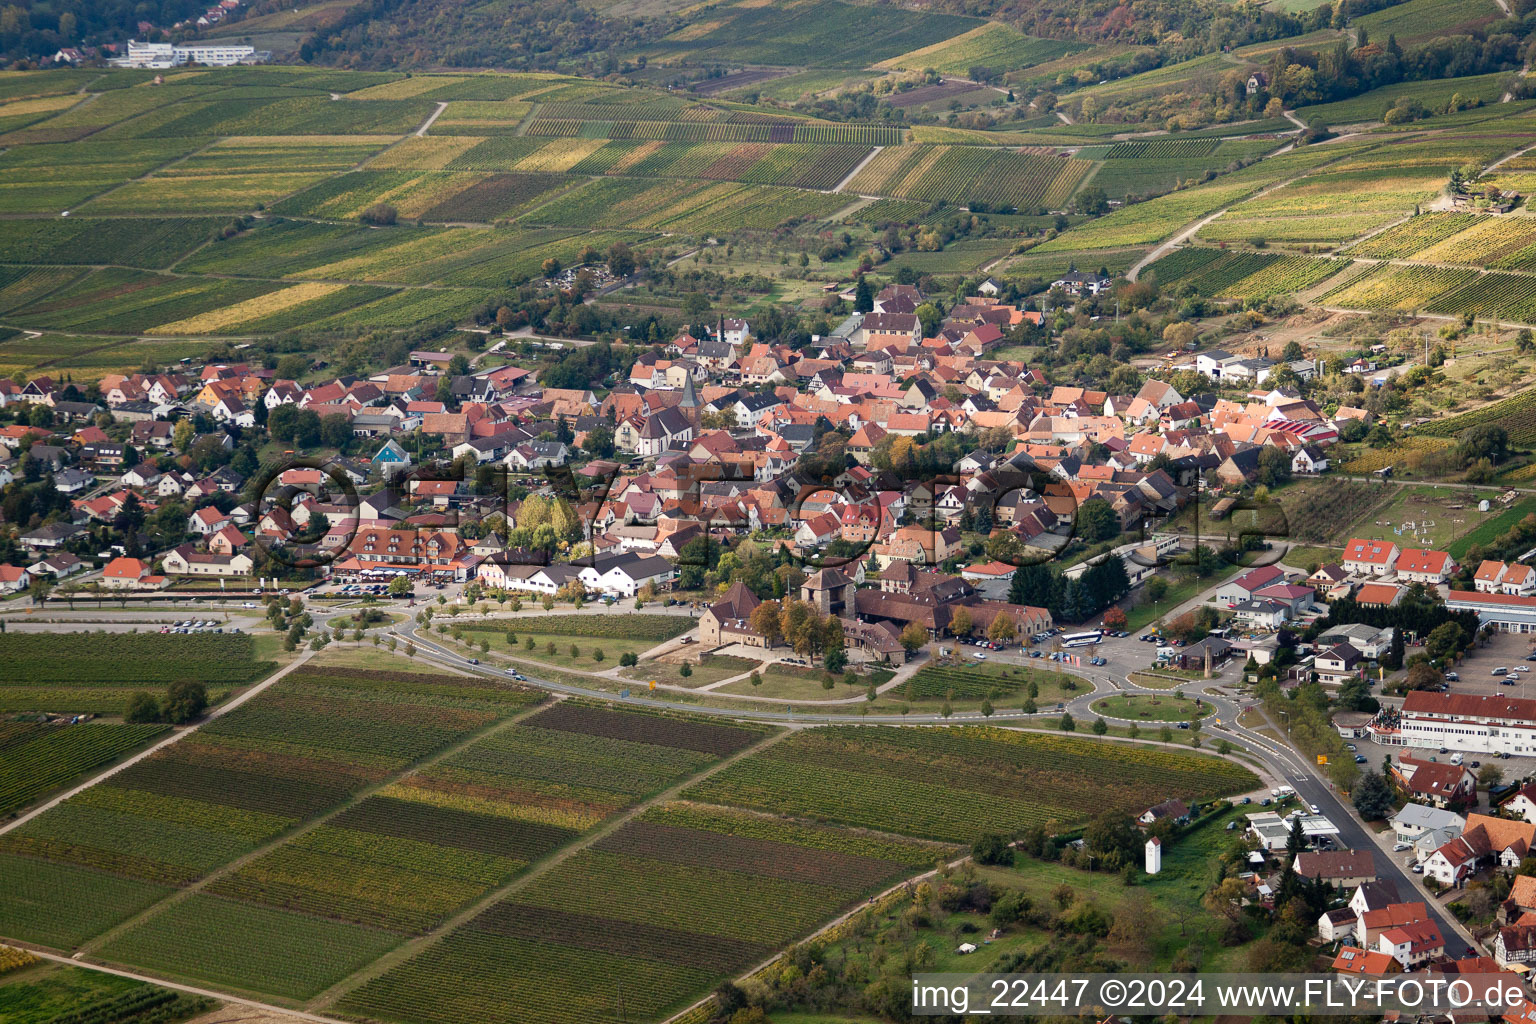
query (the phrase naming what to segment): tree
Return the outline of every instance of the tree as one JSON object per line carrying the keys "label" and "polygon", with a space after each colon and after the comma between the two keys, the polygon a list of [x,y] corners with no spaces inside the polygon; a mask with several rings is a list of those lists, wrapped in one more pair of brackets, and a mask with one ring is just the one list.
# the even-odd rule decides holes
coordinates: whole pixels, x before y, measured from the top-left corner
{"label": "tree", "polygon": [[1425,639],[1425,652],[1431,659],[1439,660],[1450,654],[1457,652],[1465,648],[1470,640],[1458,622],[1447,621],[1432,629]]}
{"label": "tree", "polygon": [[1127,623],[1126,613],[1119,606],[1113,606],[1106,611],[1102,619],[1102,623],[1105,628],[1118,631],[1124,629]]}
{"label": "tree", "polygon": [[855,290],[854,311],[860,313],[867,313],[873,311],[873,292],[867,280],[861,275],[858,279]]}
{"label": "tree", "polygon": [[607,264],[610,271],[616,278],[622,278],[633,274],[636,268],[636,263],[631,249],[626,243],[618,242],[610,247]]}
{"label": "tree", "polygon": [[396,576],[391,581],[387,589],[387,593],[393,597],[401,597],[411,591],[411,584],[408,578],[404,576]]}
{"label": "tree", "polygon": [[1088,498],[1078,508],[1075,520],[1077,537],[1085,542],[1091,543],[1112,538],[1120,534],[1120,522],[1109,503],[1101,498]]}
{"label": "tree", "polygon": [[1278,447],[1267,445],[1259,452],[1257,470],[1257,482],[1265,487],[1274,488],[1282,485],[1291,479],[1291,457],[1286,451]]}
{"label": "tree", "polygon": [[784,636],[781,623],[782,607],[779,601],[764,601],[753,610],[749,618],[749,622],[753,632],[763,637],[767,646],[771,648],[783,643]]}
{"label": "tree", "polygon": [[373,205],[366,209],[358,218],[364,223],[375,226],[384,226],[396,224],[398,213],[396,208],[386,203],[381,202]]}
{"label": "tree", "polygon": [[1405,684],[1409,690],[1426,690],[1435,688],[1443,682],[1444,677],[1441,671],[1427,662],[1420,662],[1410,667],[1405,677]]}
{"label": "tree", "polygon": [[1014,852],[1006,837],[995,833],[987,833],[977,837],[972,846],[972,854],[977,863],[996,866],[1011,866],[1014,862]]}
{"label": "tree", "polygon": [[124,715],[124,721],[131,724],[152,723],[161,721],[161,709],[158,701],[150,693],[143,691],[137,691],[130,696]]}
{"label": "tree", "polygon": [[202,683],[188,680],[171,683],[168,689],[164,707],[165,719],[173,724],[183,724],[199,716],[206,708],[208,704],[206,690]]}
{"label": "tree", "polygon": [[679,675],[683,678],[690,678],[693,673],[692,667],[690,663],[685,661],[679,666]]}
{"label": "tree", "polygon": [[191,418],[186,418],[178,422],[173,432],[173,447],[180,452],[186,452],[191,445],[196,436],[196,430]]}
{"label": "tree", "polygon": [[1352,793],[1352,801],[1355,808],[1364,820],[1378,820],[1386,817],[1394,809],[1395,801],[1391,787],[1382,774],[1373,768],[1360,776]]}
{"label": "tree", "polygon": [[948,629],[951,634],[957,637],[966,636],[972,632],[974,625],[971,615],[967,609],[961,607],[955,611],[951,618]]}
{"label": "tree", "polygon": [[1504,777],[1504,773],[1502,767],[1494,763],[1489,763],[1482,766],[1477,773],[1477,785],[1485,790],[1491,790],[1502,784]]}
{"label": "tree", "polygon": [[898,638],[899,642],[909,655],[914,654],[928,643],[928,633],[919,623],[911,622],[903,630]]}
{"label": "tree", "polygon": [[1069,732],[1075,731],[1076,727],[1075,721],[1070,712],[1064,712],[1060,720],[1059,725],[1060,731]]}
{"label": "tree", "polygon": [[994,618],[988,629],[988,638],[995,642],[1005,643],[1015,638],[1017,630],[1012,619],[1007,613],[999,612]]}
{"label": "tree", "polygon": [[1153,575],[1143,586],[1143,592],[1147,599],[1154,602],[1161,601],[1166,595],[1170,585],[1164,577]]}
{"label": "tree", "polygon": [[1091,727],[1094,734],[1102,736],[1106,734],[1108,730],[1108,725],[1103,717],[1097,717]]}

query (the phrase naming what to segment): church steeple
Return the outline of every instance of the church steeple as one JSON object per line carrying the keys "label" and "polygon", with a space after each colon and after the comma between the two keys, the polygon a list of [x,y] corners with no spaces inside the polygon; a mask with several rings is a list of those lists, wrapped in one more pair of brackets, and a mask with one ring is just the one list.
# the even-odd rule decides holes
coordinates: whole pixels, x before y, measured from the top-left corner
{"label": "church steeple", "polygon": [[697,434],[700,423],[700,410],[701,404],[694,386],[692,372],[685,375],[685,382],[681,399],[678,406]]}

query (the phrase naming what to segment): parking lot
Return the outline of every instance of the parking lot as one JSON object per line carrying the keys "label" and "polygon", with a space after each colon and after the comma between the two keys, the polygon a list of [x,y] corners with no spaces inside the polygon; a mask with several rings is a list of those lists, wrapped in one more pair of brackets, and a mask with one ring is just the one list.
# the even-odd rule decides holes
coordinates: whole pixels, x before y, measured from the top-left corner
{"label": "parking lot", "polygon": [[[1526,661],[1536,647],[1536,639],[1529,635],[1499,633],[1494,636],[1487,646],[1475,645],[1461,665],[1453,670],[1458,678],[1450,681],[1450,692],[1482,695],[1500,693],[1510,696],[1536,698],[1536,685],[1529,678],[1536,675],[1536,661]],[[1494,675],[1496,668],[1506,668],[1506,673]]]}

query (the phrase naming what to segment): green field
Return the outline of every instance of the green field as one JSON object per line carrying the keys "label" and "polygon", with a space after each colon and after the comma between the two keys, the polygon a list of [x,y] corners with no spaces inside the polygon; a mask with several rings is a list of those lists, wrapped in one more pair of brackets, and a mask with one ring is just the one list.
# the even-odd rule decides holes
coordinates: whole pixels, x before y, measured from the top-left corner
{"label": "green field", "polygon": [[764,818],[740,811],[672,803],[654,808],[489,909],[411,959],[342,998],[343,1009],[368,1016],[423,1024],[475,1019],[491,1013],[513,1022],[579,1022],[607,1015],[617,978],[626,978],[625,1001],[631,1012],[656,1017],[677,1009],[863,897],[927,866],[944,848],[892,837],[868,836],[835,827]]}
{"label": "green field", "polygon": [[1087,819],[1086,792],[1093,792],[1093,807],[1143,808],[1160,795],[1209,796],[1242,791],[1254,782],[1248,771],[1215,759],[1131,747],[1119,748],[1111,761],[1097,744],[1088,741],[977,728],[934,730],[868,729],[841,727],[802,732],[730,767],[683,794],[690,799],[741,803],[768,811],[813,813],[834,821],[944,841],[965,842],[986,831],[1010,832],[1051,821],[1066,825]]}

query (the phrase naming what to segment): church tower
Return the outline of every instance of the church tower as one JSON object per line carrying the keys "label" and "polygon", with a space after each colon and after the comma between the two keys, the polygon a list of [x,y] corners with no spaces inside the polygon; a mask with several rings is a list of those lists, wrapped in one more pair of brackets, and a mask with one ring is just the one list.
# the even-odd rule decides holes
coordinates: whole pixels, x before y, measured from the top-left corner
{"label": "church tower", "polygon": [[677,407],[682,413],[693,428],[695,437],[699,434],[700,429],[701,403],[694,386],[692,372],[686,376],[681,400]]}

